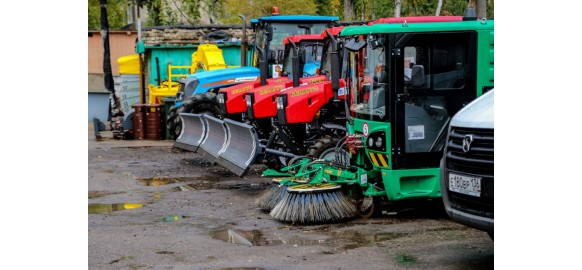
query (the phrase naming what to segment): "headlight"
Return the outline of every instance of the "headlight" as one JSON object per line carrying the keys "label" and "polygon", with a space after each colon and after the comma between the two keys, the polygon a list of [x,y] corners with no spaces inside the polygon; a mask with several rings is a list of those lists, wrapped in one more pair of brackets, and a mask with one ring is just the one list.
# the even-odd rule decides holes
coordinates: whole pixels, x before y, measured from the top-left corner
{"label": "headlight", "polygon": [[225,102],[225,94],[223,93],[218,93],[217,98],[218,103],[224,104]]}
{"label": "headlight", "polygon": [[276,100],[276,105],[277,109],[284,109],[283,101],[281,97],[277,97]]}
{"label": "headlight", "polygon": [[374,140],[371,138],[369,138],[368,141],[368,146],[371,147],[374,145]]}
{"label": "headlight", "polygon": [[378,139],[377,139],[375,144],[377,148],[378,147],[381,147],[382,145],[382,137],[378,137]]}
{"label": "headlight", "polygon": [[184,93],[182,92],[177,92],[175,101],[180,101],[184,100]]}
{"label": "headlight", "polygon": [[252,105],[251,97],[248,95],[246,95],[246,101],[247,107],[251,107]]}

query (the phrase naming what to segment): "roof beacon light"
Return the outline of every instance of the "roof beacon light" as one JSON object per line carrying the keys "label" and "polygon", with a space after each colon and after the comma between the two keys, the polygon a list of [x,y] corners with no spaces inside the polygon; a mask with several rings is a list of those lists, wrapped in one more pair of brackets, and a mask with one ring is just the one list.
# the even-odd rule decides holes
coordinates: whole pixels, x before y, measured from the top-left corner
{"label": "roof beacon light", "polygon": [[275,6],[273,6],[271,10],[272,14],[272,16],[280,15],[279,14],[279,8]]}

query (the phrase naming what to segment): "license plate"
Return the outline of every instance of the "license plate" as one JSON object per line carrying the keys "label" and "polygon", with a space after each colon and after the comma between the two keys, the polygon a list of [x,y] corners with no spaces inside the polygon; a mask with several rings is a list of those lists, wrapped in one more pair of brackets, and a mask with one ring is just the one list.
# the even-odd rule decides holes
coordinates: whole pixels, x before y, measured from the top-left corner
{"label": "license plate", "polygon": [[449,173],[449,190],[451,191],[460,193],[472,196],[480,197],[481,189],[481,177],[474,177],[462,175],[451,173]]}

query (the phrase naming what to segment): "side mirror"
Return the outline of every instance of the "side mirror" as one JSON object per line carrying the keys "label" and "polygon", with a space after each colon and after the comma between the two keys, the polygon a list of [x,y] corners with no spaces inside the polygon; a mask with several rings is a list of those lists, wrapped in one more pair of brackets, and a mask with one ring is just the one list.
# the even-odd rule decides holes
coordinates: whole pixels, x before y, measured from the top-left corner
{"label": "side mirror", "polygon": [[272,26],[268,26],[267,29],[266,35],[267,41],[272,41],[273,35],[273,28]]}
{"label": "side mirror", "polygon": [[281,63],[284,61],[284,51],[282,50],[278,50],[277,53],[277,60],[280,64]]}
{"label": "side mirror", "polygon": [[315,45],[311,47],[311,60],[312,58],[314,62],[317,62],[317,55],[318,45]]}
{"label": "side mirror", "polygon": [[412,68],[411,77],[410,84],[411,82],[411,87],[419,88],[424,87],[425,83],[425,76],[424,69],[423,65],[414,65]]}
{"label": "side mirror", "polygon": [[352,40],[347,41],[343,48],[345,48],[350,51],[355,52],[359,51],[364,48],[367,44],[365,41],[360,40],[356,38],[350,39]]}
{"label": "side mirror", "polygon": [[299,50],[299,56],[300,62],[302,65],[306,63],[306,49],[303,47],[302,46]]}
{"label": "side mirror", "polygon": [[275,63],[276,59],[276,54],[274,50],[269,50],[268,54],[267,55],[267,60],[269,64],[274,63]]}

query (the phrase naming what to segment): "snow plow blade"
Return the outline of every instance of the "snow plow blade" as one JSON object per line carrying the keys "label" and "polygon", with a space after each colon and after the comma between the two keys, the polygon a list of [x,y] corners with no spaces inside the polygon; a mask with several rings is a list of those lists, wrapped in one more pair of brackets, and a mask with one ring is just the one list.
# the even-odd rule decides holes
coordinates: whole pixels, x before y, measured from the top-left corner
{"label": "snow plow blade", "polygon": [[226,128],[224,121],[209,115],[205,114],[201,116],[205,119],[206,129],[206,137],[202,141],[198,149],[201,153],[202,157],[208,162],[215,163],[218,159],[220,154],[225,150],[227,142],[229,135]]}
{"label": "snow plow blade", "polygon": [[[248,125],[244,123],[239,122],[228,119],[224,119],[224,123],[228,134],[225,146],[223,147],[218,160],[216,162],[238,176],[241,177],[247,174],[251,166],[259,154],[263,153],[264,148],[260,144],[258,135],[253,126]],[[211,132],[208,137],[214,136]]]}
{"label": "snow plow blade", "polygon": [[176,140],[173,146],[182,149],[195,152],[197,151],[199,147],[206,137],[207,133],[206,123],[206,119],[200,114],[184,113],[180,113],[179,116],[181,118],[182,128],[181,132],[179,136]]}

